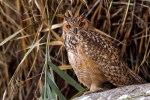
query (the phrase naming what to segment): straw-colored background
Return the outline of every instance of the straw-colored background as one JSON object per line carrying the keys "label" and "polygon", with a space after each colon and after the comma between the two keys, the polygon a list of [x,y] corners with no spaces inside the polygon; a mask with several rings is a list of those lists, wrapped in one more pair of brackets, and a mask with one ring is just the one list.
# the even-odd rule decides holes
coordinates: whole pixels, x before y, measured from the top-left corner
{"label": "straw-colored background", "polygon": [[[63,20],[62,15],[68,10],[70,10],[76,15],[83,13],[89,13],[88,18],[93,25],[98,29],[104,32],[123,43],[120,46],[122,52],[121,55],[124,56],[125,60],[128,64],[130,68],[146,80],[150,81],[150,28],[150,0],[0,0],[0,65],[0,100],[5,94],[5,100],[35,100],[43,94],[42,90],[45,83],[45,76],[47,73],[45,70],[47,64],[46,60],[47,60],[46,56],[50,57],[52,63],[58,66],[62,70],[67,73],[76,80],[76,78],[68,62],[65,49],[63,45],[62,38],[62,34],[61,25]],[[68,100],[70,98],[78,92],[76,90],[66,82],[57,74],[50,68],[47,69],[52,76],[51,78],[54,79],[59,89]],[[57,95],[50,86],[49,90],[55,93],[52,95]],[[8,91],[4,93],[5,90],[9,90]],[[46,51],[46,46],[48,48]],[[45,90],[44,91],[48,90],[48,88]],[[58,97],[54,97],[55,99]]]}

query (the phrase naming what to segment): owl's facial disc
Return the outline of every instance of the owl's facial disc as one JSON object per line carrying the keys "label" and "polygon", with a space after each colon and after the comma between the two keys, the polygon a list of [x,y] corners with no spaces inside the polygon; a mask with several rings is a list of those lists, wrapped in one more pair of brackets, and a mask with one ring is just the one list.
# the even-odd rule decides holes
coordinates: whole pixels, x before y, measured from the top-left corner
{"label": "owl's facial disc", "polygon": [[85,19],[81,19],[80,17],[67,17],[64,19],[63,30],[64,31],[69,34],[75,34],[73,35],[78,34],[78,31],[81,30],[87,30],[89,26],[89,21],[88,20],[84,18]]}

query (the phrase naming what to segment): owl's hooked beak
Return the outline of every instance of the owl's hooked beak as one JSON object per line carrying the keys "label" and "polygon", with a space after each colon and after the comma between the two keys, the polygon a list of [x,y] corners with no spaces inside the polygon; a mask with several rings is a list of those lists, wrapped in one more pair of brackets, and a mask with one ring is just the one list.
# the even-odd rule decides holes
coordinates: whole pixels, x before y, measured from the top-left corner
{"label": "owl's hooked beak", "polygon": [[77,34],[78,29],[76,28],[74,28],[73,31],[74,34]]}

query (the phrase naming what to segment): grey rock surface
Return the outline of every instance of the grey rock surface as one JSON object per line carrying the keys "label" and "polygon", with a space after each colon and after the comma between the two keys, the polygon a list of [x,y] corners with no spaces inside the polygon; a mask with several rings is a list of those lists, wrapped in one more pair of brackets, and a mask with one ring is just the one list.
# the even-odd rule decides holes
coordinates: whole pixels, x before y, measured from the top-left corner
{"label": "grey rock surface", "polygon": [[96,93],[92,93],[87,95],[83,95],[77,98],[73,99],[74,100],[150,100],[150,83],[146,83],[148,84],[132,85],[118,88],[105,91]]}

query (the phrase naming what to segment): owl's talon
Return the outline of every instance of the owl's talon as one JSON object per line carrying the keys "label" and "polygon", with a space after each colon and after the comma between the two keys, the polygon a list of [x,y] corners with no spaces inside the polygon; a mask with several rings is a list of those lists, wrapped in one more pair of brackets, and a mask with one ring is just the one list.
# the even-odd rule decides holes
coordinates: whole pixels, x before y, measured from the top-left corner
{"label": "owl's talon", "polygon": [[84,92],[83,95],[87,95],[91,93],[101,92],[105,90],[102,88],[97,88],[97,89]]}

